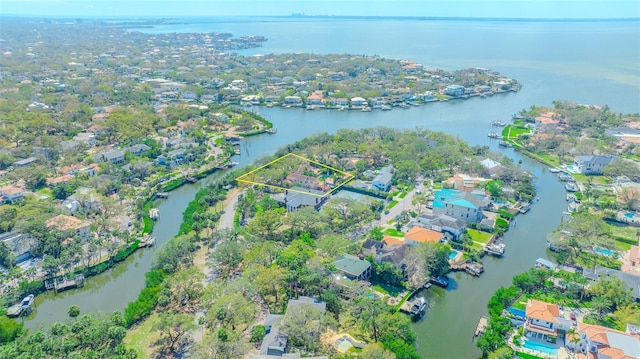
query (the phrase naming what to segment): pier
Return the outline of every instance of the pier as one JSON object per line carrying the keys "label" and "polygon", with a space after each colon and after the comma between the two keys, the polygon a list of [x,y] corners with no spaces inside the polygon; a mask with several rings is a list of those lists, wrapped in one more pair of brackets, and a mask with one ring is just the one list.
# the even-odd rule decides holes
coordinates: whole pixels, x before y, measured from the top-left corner
{"label": "pier", "polygon": [[505,245],[501,243],[497,244],[493,243],[495,244],[489,244],[484,247],[484,251],[490,254],[500,257],[504,255],[505,249]]}
{"label": "pier", "polygon": [[157,220],[159,217],[159,212],[158,208],[151,208],[149,211],[149,217],[153,220]]}
{"label": "pier", "polygon": [[413,315],[418,316],[422,315],[426,309],[426,301],[424,297],[417,297],[412,300],[407,300],[400,306],[399,310],[402,312]]}
{"label": "pier", "polygon": [[488,326],[488,319],[486,316],[482,316],[479,321],[475,330],[474,334],[474,338],[476,338],[483,334],[486,330]]}
{"label": "pier", "polygon": [[49,281],[45,281],[45,288],[48,290],[54,289],[58,292],[73,288],[76,288],[84,286],[84,279],[85,279],[83,275],[78,275],[73,279],[68,279],[65,277],[60,281],[54,278],[53,282]]}
{"label": "pier", "polygon": [[138,244],[138,248],[143,248],[149,246],[153,246],[155,243],[155,237],[153,237],[147,234],[146,234],[140,239],[140,243]]}
{"label": "pier", "polygon": [[464,269],[466,272],[474,276],[480,276],[481,273],[484,272],[484,268],[482,264],[480,263],[467,263]]}

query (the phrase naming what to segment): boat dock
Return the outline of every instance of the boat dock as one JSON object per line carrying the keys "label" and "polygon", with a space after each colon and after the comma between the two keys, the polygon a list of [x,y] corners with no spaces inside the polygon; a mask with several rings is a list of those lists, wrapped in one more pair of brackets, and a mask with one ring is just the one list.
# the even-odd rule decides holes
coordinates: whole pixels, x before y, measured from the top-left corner
{"label": "boat dock", "polygon": [[412,300],[407,300],[400,306],[399,310],[405,313],[418,316],[423,314],[426,309],[426,301],[424,297],[417,297]]}
{"label": "boat dock", "polygon": [[467,263],[464,269],[468,273],[475,276],[480,276],[481,273],[484,272],[484,268],[482,264],[481,263],[477,263],[473,262],[475,263]]}
{"label": "boat dock", "polygon": [[138,244],[138,248],[143,248],[149,246],[153,246],[155,243],[155,237],[153,237],[147,234],[146,234],[140,239],[140,243]]}
{"label": "boat dock", "polygon": [[492,123],[491,121],[491,126],[499,127],[503,127],[506,126],[506,123],[501,121],[493,121]]}
{"label": "boat dock", "polygon": [[153,220],[157,220],[159,217],[159,209],[157,208],[151,208],[149,212],[149,217]]}
{"label": "boat dock", "polygon": [[505,251],[505,245],[501,243],[496,244],[496,243],[492,244],[489,244],[485,246],[483,250],[488,253],[497,256],[503,256]]}
{"label": "boat dock", "polygon": [[54,278],[53,282],[49,281],[45,281],[45,288],[48,290],[54,289],[58,292],[63,291],[68,289],[82,287],[85,279],[83,275],[78,275],[73,279],[68,279],[64,276],[61,282]]}
{"label": "boat dock", "polygon": [[488,319],[486,316],[482,316],[479,321],[477,325],[476,329],[474,333],[474,338],[476,338],[485,332],[488,326]]}
{"label": "boat dock", "polygon": [[490,132],[489,134],[488,132],[488,136],[489,138],[493,138],[495,139],[500,138],[500,135],[498,133],[494,132]]}
{"label": "boat dock", "polygon": [[154,195],[155,198],[168,198],[169,196],[169,192],[156,192]]}
{"label": "boat dock", "polygon": [[430,278],[430,282],[434,284],[442,287],[445,288],[448,286],[449,282],[449,278],[446,276],[433,276]]}

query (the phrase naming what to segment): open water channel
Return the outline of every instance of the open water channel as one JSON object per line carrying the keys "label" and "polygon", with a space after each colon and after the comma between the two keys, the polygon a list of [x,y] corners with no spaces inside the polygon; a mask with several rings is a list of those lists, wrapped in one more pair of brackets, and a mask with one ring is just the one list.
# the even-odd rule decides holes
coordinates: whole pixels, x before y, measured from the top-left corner
{"label": "open water channel", "polygon": [[[378,20],[360,21],[258,21],[247,19],[232,21],[200,20],[194,23],[159,27],[147,32],[230,32],[236,35],[263,35],[270,39],[263,48],[249,50],[244,53],[298,52],[381,54],[388,57],[409,59],[431,66],[449,70],[466,67],[489,67],[517,80],[524,85],[521,91],[492,97],[430,104],[405,110],[397,109],[388,112],[306,111],[297,109],[253,108],[272,122],[279,132],[274,135],[261,135],[244,140],[241,155],[233,159],[243,165],[274,153],[277,148],[318,132],[334,132],[340,128],[360,128],[382,126],[404,129],[424,128],[456,135],[474,145],[490,145],[492,150],[500,151],[495,142],[490,142],[486,136],[492,120],[507,120],[515,113],[532,105],[550,105],[552,100],[565,99],[580,103],[608,104],[615,112],[640,112],[640,33],[638,22],[569,22],[415,21]],[[448,290],[432,287],[427,293],[431,307],[423,320],[415,324],[418,349],[423,358],[474,358],[480,353],[470,341],[478,318],[486,313],[486,302],[500,285],[509,285],[512,276],[530,268],[538,257],[545,257],[545,235],[556,227],[566,206],[562,184],[543,166],[508,149],[503,151],[515,160],[519,160],[535,174],[539,200],[526,215],[518,217],[515,225],[505,236],[507,251],[503,259],[485,258],[485,273],[477,279],[461,273],[451,274],[453,281]],[[154,230],[157,247],[139,251],[109,272],[89,279],[86,287],[58,294],[49,293],[36,297],[36,310],[25,322],[27,327],[34,328],[66,319],[68,306],[78,304],[83,312],[121,310],[136,297],[144,285],[144,273],[151,267],[153,251],[177,234],[184,209],[199,188],[221,175],[215,174],[200,183],[179,188],[159,204],[160,218]]]}

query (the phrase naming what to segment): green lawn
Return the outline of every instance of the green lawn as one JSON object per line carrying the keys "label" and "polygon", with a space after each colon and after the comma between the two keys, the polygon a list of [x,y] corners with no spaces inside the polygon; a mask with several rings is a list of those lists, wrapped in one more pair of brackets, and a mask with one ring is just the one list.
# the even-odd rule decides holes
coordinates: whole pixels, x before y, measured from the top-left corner
{"label": "green lawn", "polygon": [[383,230],[383,234],[390,236],[403,238],[405,234],[404,233],[404,232],[399,231],[394,228],[389,228],[384,231]]}
{"label": "green lawn", "polygon": [[472,229],[467,229],[467,233],[471,239],[475,242],[486,243],[491,239],[492,235],[491,233],[484,232]]}
{"label": "green lawn", "polygon": [[527,128],[512,125],[508,125],[503,129],[502,133],[503,139],[508,140],[513,140],[517,139],[518,136],[525,134],[530,134],[531,130]]}
{"label": "green lawn", "polygon": [[389,205],[386,206],[385,209],[388,210],[394,207],[394,206],[398,204],[398,201],[394,200],[390,202]]}
{"label": "green lawn", "polygon": [[526,295],[522,295],[516,300],[512,306],[513,307],[517,309],[524,310],[525,310],[527,302],[528,299]]}
{"label": "green lawn", "polygon": [[402,191],[404,192],[400,193],[398,197],[402,199],[403,198],[405,198],[408,193],[409,192],[406,192]]}
{"label": "green lawn", "polygon": [[390,286],[390,285],[378,282],[371,280],[372,288],[373,289],[383,294],[389,295],[393,297],[397,296],[405,290],[406,289]]}
{"label": "green lawn", "polygon": [[520,352],[516,352],[517,357],[523,359],[544,359],[530,354]]}
{"label": "green lawn", "polygon": [[581,174],[574,174],[573,176],[577,182],[586,183],[598,184],[605,185],[609,183],[609,178],[605,176],[588,176]]}
{"label": "green lawn", "polygon": [[123,342],[127,347],[132,348],[138,353],[138,358],[144,359],[151,358],[152,351],[150,348],[154,341],[156,341],[159,337],[158,333],[152,329],[154,325],[159,319],[158,313],[154,313],[139,324],[133,327],[128,330]]}

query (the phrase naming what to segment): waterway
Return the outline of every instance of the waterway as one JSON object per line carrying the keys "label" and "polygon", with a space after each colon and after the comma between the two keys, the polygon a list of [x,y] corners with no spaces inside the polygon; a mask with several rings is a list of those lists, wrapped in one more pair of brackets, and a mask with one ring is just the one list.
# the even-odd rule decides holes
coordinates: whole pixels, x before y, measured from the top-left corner
{"label": "waterway", "polygon": [[[274,124],[279,133],[246,138],[242,146],[242,154],[233,159],[243,165],[274,153],[277,148],[318,132],[334,132],[340,128],[358,128],[385,126],[402,129],[422,128],[454,134],[475,145],[490,145],[492,150],[500,151],[495,142],[490,142],[486,136],[491,120],[509,120],[513,113],[533,105],[550,105],[552,100],[565,99],[580,103],[608,104],[615,111],[640,113],[640,33],[637,22],[566,23],[459,21],[251,21],[244,19],[236,22],[205,22],[161,27],[144,31],[155,32],[196,31],[231,32],[237,35],[264,35],[270,39],[262,48],[244,51],[249,54],[304,51],[309,52],[347,52],[410,59],[432,67],[451,69],[476,66],[492,68],[523,83],[522,91],[483,99],[437,103],[405,110],[366,113],[356,112],[285,110],[270,108],[253,108]],[[452,274],[454,281],[448,290],[432,287],[428,293],[431,306],[424,320],[415,324],[418,350],[423,358],[474,358],[480,353],[470,341],[478,318],[486,313],[486,303],[497,287],[510,284],[512,276],[530,268],[537,257],[544,257],[546,234],[556,227],[566,206],[562,184],[541,165],[508,149],[502,151],[531,170],[536,176],[536,185],[540,199],[527,214],[517,218],[516,225],[504,236],[508,251],[503,259],[485,258],[485,274],[478,279],[462,274]],[[90,279],[86,287],[57,295],[52,293],[36,298],[37,310],[25,323],[31,328],[65,319],[68,306],[78,304],[83,312],[122,310],[130,300],[134,300],[144,284],[144,274],[151,265],[154,248],[139,252],[106,274]],[[202,183],[181,187],[159,204],[161,217],[153,231],[159,247],[177,233],[182,213]]]}

